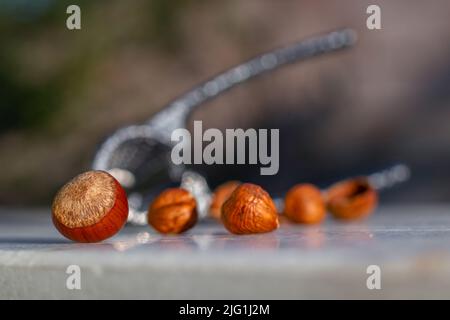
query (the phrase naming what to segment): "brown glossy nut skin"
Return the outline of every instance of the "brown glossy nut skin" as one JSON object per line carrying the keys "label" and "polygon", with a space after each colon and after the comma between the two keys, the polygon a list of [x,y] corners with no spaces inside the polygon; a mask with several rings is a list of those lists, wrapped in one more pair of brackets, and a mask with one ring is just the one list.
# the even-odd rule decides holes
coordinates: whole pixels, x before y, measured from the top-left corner
{"label": "brown glossy nut skin", "polygon": [[326,209],[325,202],[319,189],[313,185],[309,184],[298,184],[291,188],[285,196],[285,204],[284,213],[292,222],[307,224],[316,224],[321,222],[326,217]]}
{"label": "brown glossy nut skin", "polygon": [[334,184],[328,189],[326,195],[327,207],[331,214],[338,219],[349,220],[362,218],[366,217],[372,213],[376,207],[378,202],[378,198],[377,191],[373,188],[365,177],[358,177]]}
{"label": "brown glossy nut skin", "polygon": [[229,181],[227,182],[222,184],[217,187],[214,192],[210,207],[210,216],[215,217],[213,218],[220,219],[221,217],[221,209],[224,202],[230,197],[233,192],[241,183],[242,182],[236,181]]}
{"label": "brown glossy nut skin", "polygon": [[235,190],[229,198],[223,205],[221,218],[224,225],[229,232],[236,234],[249,234],[270,232],[278,228],[279,224],[277,211],[274,203],[269,194],[259,186],[248,183],[244,183],[235,189]]}
{"label": "brown glossy nut skin", "polygon": [[68,239],[78,242],[87,243],[100,242],[115,235],[125,225],[128,215],[128,203],[126,193],[116,179],[106,172],[100,171],[89,171],[79,175],[70,181],[59,190],[52,204],[52,220],[57,230]]}
{"label": "brown glossy nut skin", "polygon": [[166,234],[179,234],[193,227],[197,221],[198,216],[197,212],[195,199],[192,194],[185,190],[180,188],[171,188],[164,191],[157,197],[154,200],[150,206],[148,212],[148,223],[155,229],[161,233]]}

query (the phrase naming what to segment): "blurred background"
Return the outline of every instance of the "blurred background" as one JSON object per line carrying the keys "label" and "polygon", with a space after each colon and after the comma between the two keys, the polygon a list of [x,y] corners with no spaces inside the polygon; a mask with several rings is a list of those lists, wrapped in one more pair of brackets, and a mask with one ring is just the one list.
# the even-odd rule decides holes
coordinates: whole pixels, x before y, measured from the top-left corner
{"label": "blurred background", "polygon": [[[349,26],[358,31],[359,41],[354,49],[287,67],[246,84],[203,106],[190,119],[203,120],[205,128],[280,128],[280,171],[276,177],[259,176],[259,167],[225,166],[195,168],[205,173],[212,187],[231,178],[259,183],[275,195],[282,195],[292,184],[308,181],[322,186],[352,175],[367,174],[398,162],[408,163],[413,174],[410,181],[383,194],[385,202],[433,202],[450,200],[450,22],[450,2],[443,0],[424,1],[414,0],[380,1],[346,0],[334,1],[284,0],[208,1],[178,0],[126,1],[0,0],[0,169],[0,206],[48,206],[57,189],[68,180],[79,173],[88,170],[99,143],[118,127],[145,121],[173,98],[214,74],[265,51],[294,42],[311,35]],[[382,29],[371,31],[366,28],[366,9],[371,3],[381,6]],[[71,31],[66,28],[66,7],[77,3],[81,8],[82,29]]]}

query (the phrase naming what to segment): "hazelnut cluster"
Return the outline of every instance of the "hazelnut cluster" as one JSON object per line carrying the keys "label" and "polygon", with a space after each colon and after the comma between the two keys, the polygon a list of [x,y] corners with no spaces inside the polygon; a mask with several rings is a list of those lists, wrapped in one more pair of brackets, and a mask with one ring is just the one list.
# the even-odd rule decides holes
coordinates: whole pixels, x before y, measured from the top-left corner
{"label": "hazelnut cluster", "polygon": [[[60,189],[56,195],[52,205],[52,220],[57,230],[68,239],[78,242],[100,242],[117,234],[127,221],[129,210],[127,198],[125,191],[116,179],[108,173],[103,171],[90,171],[79,175],[70,181]],[[162,234],[176,234],[184,232],[194,226],[197,221],[197,205],[194,197],[186,190],[179,188],[172,188],[166,190],[156,197],[149,207],[148,212],[148,224]]]}
{"label": "hazelnut cluster", "polygon": [[284,214],[292,221],[298,223],[311,224],[320,223],[325,217],[328,210],[334,218],[344,220],[359,219],[367,216],[375,209],[378,199],[377,193],[365,177],[358,177],[336,183],[323,192],[313,185],[309,184],[299,184],[290,189],[285,197],[285,203]]}
{"label": "hazelnut cluster", "polygon": [[[313,184],[298,184],[292,187],[287,193],[284,200],[284,214],[291,222],[305,224],[316,224],[323,221],[328,210],[336,219],[346,220],[359,219],[367,216],[373,211],[377,204],[378,198],[376,191],[365,177],[358,177],[340,182],[333,185],[323,192]],[[266,232],[272,231],[278,227],[277,211],[269,194],[256,185],[248,184],[241,184],[233,181],[220,186],[215,190],[210,212],[213,217],[218,217],[218,208],[221,207],[220,216],[225,227],[231,232],[237,234],[244,234]]]}
{"label": "hazelnut cluster", "polygon": [[[125,225],[128,215],[128,204],[125,191],[114,177],[104,171],[91,171],[79,175],[62,187],[55,197],[52,207],[52,218],[56,228],[66,237],[76,242],[98,242],[113,236]],[[377,203],[377,192],[363,176],[336,183],[323,192],[312,184],[297,184],[287,192],[284,201],[284,214],[291,222],[306,224],[320,223],[325,217],[328,210],[335,218],[346,220],[355,219],[367,216],[373,211]],[[270,232],[279,227],[279,215],[274,202],[268,193],[259,186],[254,184],[231,181],[220,186],[215,190],[210,207],[210,216],[221,220],[225,228],[233,234],[250,234]],[[164,191],[154,199],[148,210],[148,224],[160,233],[167,234],[177,234],[187,231],[196,224],[198,217],[196,200],[189,191],[179,188],[171,188]]]}

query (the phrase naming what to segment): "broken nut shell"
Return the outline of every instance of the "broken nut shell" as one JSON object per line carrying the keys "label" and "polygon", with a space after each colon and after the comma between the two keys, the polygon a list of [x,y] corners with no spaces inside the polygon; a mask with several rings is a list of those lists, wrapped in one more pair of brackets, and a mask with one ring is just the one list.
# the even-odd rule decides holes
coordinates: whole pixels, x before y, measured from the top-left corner
{"label": "broken nut shell", "polygon": [[359,177],[336,183],[327,190],[326,196],[327,208],[334,217],[345,220],[357,219],[366,217],[372,213],[377,205],[378,201],[378,195],[376,190],[371,185],[366,177]]}

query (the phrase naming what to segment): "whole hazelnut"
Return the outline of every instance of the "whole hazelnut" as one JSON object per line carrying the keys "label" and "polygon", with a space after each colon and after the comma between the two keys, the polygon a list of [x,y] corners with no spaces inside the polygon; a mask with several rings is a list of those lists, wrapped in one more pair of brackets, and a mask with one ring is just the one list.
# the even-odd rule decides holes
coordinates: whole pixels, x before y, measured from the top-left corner
{"label": "whole hazelnut", "polygon": [[268,193],[260,187],[256,185],[248,183],[244,183],[236,188],[229,198],[225,202],[222,207],[222,213],[221,218],[226,229],[235,234],[244,234],[263,233],[272,231],[278,228],[279,224],[277,210],[273,201]]}
{"label": "whole hazelnut", "polygon": [[190,192],[181,188],[171,188],[164,191],[154,199],[148,210],[148,223],[155,229],[161,233],[166,234],[179,234],[193,227],[197,221],[197,217],[196,200]]}
{"label": "whole hazelnut", "polygon": [[233,192],[241,183],[238,181],[229,181],[227,182],[222,184],[217,187],[214,191],[210,207],[210,216],[211,216],[217,219],[220,219],[221,215],[221,209],[224,202],[230,197]]}
{"label": "whole hazelnut", "polygon": [[128,202],[125,192],[117,180],[108,173],[101,171],[90,171],[79,175],[73,179],[61,188],[56,195],[52,205],[52,219],[55,226],[60,233],[69,239],[78,242],[98,242],[106,239],[114,235],[125,225],[128,215]]}
{"label": "whole hazelnut", "polygon": [[378,200],[377,191],[373,188],[365,177],[358,177],[355,178],[336,183],[329,188],[326,193],[326,201],[328,209],[334,217],[345,220],[356,219],[368,216],[376,207]]}
{"label": "whole hazelnut", "polygon": [[325,202],[322,197],[321,191],[313,185],[309,184],[298,184],[291,188],[285,196],[285,204],[284,213],[292,222],[307,224],[313,224],[320,223],[325,218],[326,210]]}

